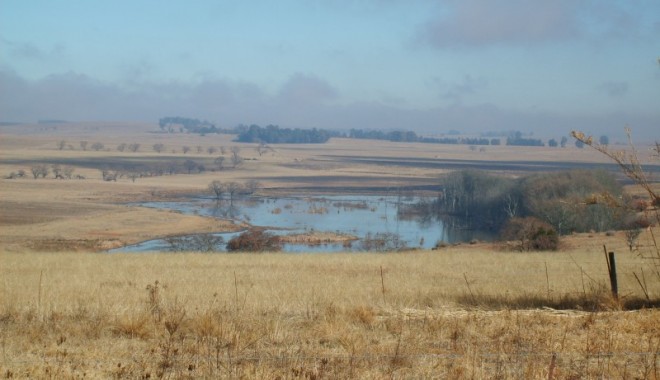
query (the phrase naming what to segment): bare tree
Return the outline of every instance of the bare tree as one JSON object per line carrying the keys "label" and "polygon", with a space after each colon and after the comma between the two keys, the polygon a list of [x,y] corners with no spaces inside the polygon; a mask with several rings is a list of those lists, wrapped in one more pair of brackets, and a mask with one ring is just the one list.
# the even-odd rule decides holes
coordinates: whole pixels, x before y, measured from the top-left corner
{"label": "bare tree", "polygon": [[242,157],[240,155],[240,148],[236,146],[232,146],[234,147],[231,147],[231,161],[234,168],[235,168],[240,165],[243,161]]}
{"label": "bare tree", "polygon": [[176,173],[178,168],[179,168],[179,164],[175,161],[170,161],[165,164],[164,165],[165,171],[170,175],[172,175]]}
{"label": "bare tree", "polygon": [[208,147],[207,150],[208,154],[211,155],[212,155],[217,152],[217,148],[215,147]]}
{"label": "bare tree", "polygon": [[228,193],[230,200],[230,204],[233,204],[234,197],[237,195],[242,191],[243,187],[240,183],[234,182],[230,182],[226,187],[226,192]]}
{"label": "bare tree", "polygon": [[105,181],[109,181],[107,182],[113,181],[117,182],[116,181],[120,174],[119,171],[107,169],[107,168],[101,170],[102,178]]}
{"label": "bare tree", "polygon": [[83,151],[86,151],[87,149],[88,141],[83,141],[85,140],[81,141],[80,142],[80,146]]}
{"label": "bare tree", "polygon": [[198,168],[198,164],[195,161],[191,160],[186,160],[183,165],[185,169],[186,169],[188,174],[191,174],[192,171],[197,169]]}
{"label": "bare tree", "polygon": [[222,196],[225,191],[225,186],[218,180],[214,180],[209,184],[208,188],[211,193],[215,195],[216,200],[221,200]]}
{"label": "bare tree", "polygon": [[118,145],[117,148],[118,151],[123,152],[126,150],[127,146],[127,144],[126,143],[122,143]]}
{"label": "bare tree", "polygon": [[16,172],[12,172],[6,177],[4,178],[8,179],[12,179],[23,178],[26,176],[26,171],[21,169]]}
{"label": "bare tree", "polygon": [[183,153],[186,154],[192,149],[188,146],[183,146],[182,149]]}
{"label": "bare tree", "polygon": [[196,150],[198,154],[203,152],[203,147],[198,145],[197,147],[196,145]]}
{"label": "bare tree", "polygon": [[511,194],[506,194],[504,197],[504,207],[505,211],[509,218],[512,218],[517,216],[519,212],[519,197],[514,196]]}
{"label": "bare tree", "polygon": [[67,179],[71,179],[74,171],[75,169],[72,167],[64,167],[62,172],[63,176]]}
{"label": "bare tree", "polygon": [[264,154],[268,152],[273,150],[271,147],[263,142],[261,142],[256,148],[256,150],[260,157]]}
{"label": "bare tree", "polygon": [[138,151],[139,150],[141,145],[138,143],[133,143],[128,146],[129,151],[134,153]]}
{"label": "bare tree", "polygon": [[165,145],[161,143],[157,143],[153,145],[153,149],[155,152],[160,153],[164,151],[165,147]]}
{"label": "bare tree", "polygon": [[58,148],[59,150],[63,150],[66,146],[67,144],[65,140],[62,140],[58,142]]}
{"label": "bare tree", "polygon": [[91,145],[91,149],[93,149],[95,151],[99,151],[103,149],[105,145],[99,142],[95,142],[95,143]]}
{"label": "bare tree", "polygon": [[37,165],[30,168],[34,179],[38,179],[40,177],[44,178],[48,175],[49,171],[48,167],[45,165]]}
{"label": "bare tree", "polygon": [[218,170],[222,170],[223,168],[223,164],[225,160],[225,157],[223,156],[218,156],[214,161],[215,165],[216,165]]}
{"label": "bare tree", "polygon": [[62,174],[62,169],[60,165],[56,164],[55,164],[53,165],[52,165],[51,169],[56,180],[57,179],[64,179],[63,175]]}
{"label": "bare tree", "polygon": [[140,176],[140,173],[137,171],[130,171],[126,176],[133,182],[135,182],[137,178],[141,177]]}

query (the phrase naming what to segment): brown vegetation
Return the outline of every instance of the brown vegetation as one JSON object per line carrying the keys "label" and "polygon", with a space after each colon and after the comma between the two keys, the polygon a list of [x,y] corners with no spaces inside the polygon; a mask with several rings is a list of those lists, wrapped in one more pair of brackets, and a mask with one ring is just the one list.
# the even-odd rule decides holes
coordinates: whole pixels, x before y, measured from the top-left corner
{"label": "brown vegetation", "polygon": [[[4,347],[0,362],[1,375],[25,378],[85,376],[95,378],[179,377],[206,378],[388,378],[547,378],[554,360],[553,378],[658,378],[659,313],[655,310],[623,311],[619,309],[641,304],[642,295],[631,273],[641,264],[634,254],[618,255],[623,300],[614,302],[603,287],[607,276],[601,252],[559,252],[550,257],[543,254],[496,253],[458,247],[435,253],[296,255],[268,254],[142,254],[1,254],[0,283],[0,339]],[[659,294],[660,288],[652,288],[652,294]]]}
{"label": "brown vegetation", "polygon": [[227,244],[227,250],[231,252],[233,251],[252,252],[271,252],[280,251],[282,248],[282,243],[280,237],[264,231],[263,229],[255,228],[244,232],[230,240]]}

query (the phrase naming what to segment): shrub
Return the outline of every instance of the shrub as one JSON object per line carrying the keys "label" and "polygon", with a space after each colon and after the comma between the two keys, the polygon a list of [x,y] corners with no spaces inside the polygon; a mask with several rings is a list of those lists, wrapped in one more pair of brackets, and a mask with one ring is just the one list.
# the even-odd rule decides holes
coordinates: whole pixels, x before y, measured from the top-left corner
{"label": "shrub", "polygon": [[216,236],[207,232],[206,234],[200,234],[189,236],[170,237],[165,239],[169,246],[171,251],[190,251],[209,252],[218,251],[220,244],[224,243],[223,236]]}
{"label": "shrub", "polygon": [[524,218],[511,218],[505,225],[501,233],[501,238],[505,240],[517,242],[517,249],[521,251],[535,251],[558,250],[559,239],[558,235],[552,226],[534,217],[526,217]]}
{"label": "shrub", "polygon": [[271,234],[259,229],[251,229],[233,238],[227,243],[227,251],[243,251],[252,252],[275,251],[281,250],[282,246],[281,241],[279,237]]}
{"label": "shrub", "polygon": [[630,207],[634,210],[638,212],[642,212],[646,210],[648,207],[648,202],[643,199],[636,198],[631,201]]}
{"label": "shrub", "polygon": [[394,233],[377,233],[373,234],[369,232],[361,241],[361,249],[367,251],[378,251],[382,252],[389,251],[402,250],[406,248],[406,245],[399,235]]}

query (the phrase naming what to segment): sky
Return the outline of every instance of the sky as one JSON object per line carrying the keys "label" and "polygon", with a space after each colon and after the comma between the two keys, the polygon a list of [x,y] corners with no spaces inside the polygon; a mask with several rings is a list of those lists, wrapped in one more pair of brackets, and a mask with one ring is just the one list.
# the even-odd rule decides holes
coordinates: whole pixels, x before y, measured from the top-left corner
{"label": "sky", "polygon": [[240,123],[302,128],[411,130],[428,135],[441,135],[453,129],[466,133],[518,130],[537,136],[560,137],[577,128],[593,135],[623,136],[624,127],[629,126],[637,138],[653,140],[660,137],[660,0],[276,0],[250,1],[197,0],[183,1],[131,0],[96,1],[76,0],[0,0],[0,121],[32,122],[45,119],[76,121],[154,121],[165,116],[182,116],[208,120],[221,127],[232,127]]}

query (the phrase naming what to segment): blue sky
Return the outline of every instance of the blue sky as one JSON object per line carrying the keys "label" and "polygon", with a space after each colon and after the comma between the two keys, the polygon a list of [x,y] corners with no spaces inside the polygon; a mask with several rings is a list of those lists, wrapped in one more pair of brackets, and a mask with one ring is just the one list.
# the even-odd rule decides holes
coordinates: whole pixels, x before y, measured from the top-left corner
{"label": "blue sky", "polygon": [[240,123],[275,124],[292,127],[403,129],[438,135],[453,129],[469,133],[518,129],[539,136],[561,136],[576,128],[598,135],[620,136],[628,124],[638,138],[657,139],[660,125],[660,5],[657,0],[498,0],[409,0],[151,1],[59,1],[0,0],[0,119],[7,121],[34,121],[39,119],[157,121],[158,117],[178,115],[207,119],[227,128]]}

